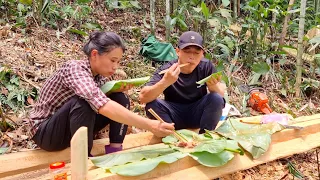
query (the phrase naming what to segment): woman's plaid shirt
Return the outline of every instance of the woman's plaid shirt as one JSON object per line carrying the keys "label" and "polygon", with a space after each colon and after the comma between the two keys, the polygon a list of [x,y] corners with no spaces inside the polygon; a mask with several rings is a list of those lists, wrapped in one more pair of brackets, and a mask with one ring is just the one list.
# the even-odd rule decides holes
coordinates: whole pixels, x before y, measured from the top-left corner
{"label": "woman's plaid shirt", "polygon": [[89,60],[73,60],[67,62],[46,81],[41,89],[39,98],[35,104],[29,115],[31,127],[31,135],[34,136],[38,128],[41,123],[49,118],[63,105],[71,98],[76,95],[86,100],[97,113],[100,107],[101,107],[109,101],[109,98],[101,91],[100,87],[106,82],[106,78],[100,75],[94,77],[91,70]]}

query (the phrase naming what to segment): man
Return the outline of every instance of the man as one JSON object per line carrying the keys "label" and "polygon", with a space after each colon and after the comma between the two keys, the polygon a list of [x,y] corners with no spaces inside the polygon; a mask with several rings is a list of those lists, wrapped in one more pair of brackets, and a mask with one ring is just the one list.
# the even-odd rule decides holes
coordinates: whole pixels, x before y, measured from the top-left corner
{"label": "man", "polygon": [[[199,133],[204,133],[206,128],[208,130],[214,130],[220,119],[225,102],[223,98],[224,92],[224,88],[220,82],[221,76],[216,79],[212,77],[205,85],[199,86],[196,82],[216,72],[216,70],[211,61],[204,58],[203,38],[197,32],[189,31],[182,34],[179,40],[178,48],[176,50],[178,57],[178,59],[169,62],[158,69],[153,76],[140,93],[140,99],[141,103],[146,103],[147,117],[155,119],[148,111],[151,107],[164,121],[175,124],[175,129],[196,128],[200,128]],[[158,73],[165,69],[169,69],[163,76]],[[156,98],[163,93],[164,95],[164,100]],[[180,68],[179,65],[183,64],[188,63],[188,65]]]}

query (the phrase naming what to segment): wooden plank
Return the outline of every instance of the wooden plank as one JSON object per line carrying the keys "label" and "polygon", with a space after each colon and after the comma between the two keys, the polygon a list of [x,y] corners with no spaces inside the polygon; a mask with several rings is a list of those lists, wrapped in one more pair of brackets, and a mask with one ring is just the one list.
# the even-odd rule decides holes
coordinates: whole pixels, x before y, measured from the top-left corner
{"label": "wooden plank", "polygon": [[[272,134],[272,144],[270,148],[266,154],[257,160],[254,160],[252,165],[248,168],[258,165],[257,162],[260,164],[270,161],[274,160],[276,158],[280,158],[291,155],[297,153],[303,152],[318,146],[312,145],[312,144],[306,148],[302,146],[300,150],[298,147],[293,148],[289,146],[297,146],[296,144],[287,142],[302,142],[301,146],[313,139],[308,136],[315,138],[315,134],[319,136],[320,123],[319,119],[315,119],[308,121],[299,123],[299,126],[305,127],[301,130],[289,129],[279,132]],[[178,170],[184,171],[183,169],[194,166],[197,164],[200,165],[197,162],[190,158],[185,158],[174,163],[167,165],[161,165],[156,168],[152,171],[148,173],[141,176],[133,177],[137,179],[142,179],[157,178],[166,174],[168,175],[168,179],[171,179],[168,174],[174,173]],[[91,167],[88,176],[93,179],[100,179],[107,180],[111,179],[114,180],[131,179],[133,178],[120,176],[113,174],[104,172],[103,169]],[[237,155],[231,164],[237,163],[236,167],[237,166],[242,167],[241,163],[247,163],[252,161],[251,157],[249,156],[244,156],[238,157]],[[228,170],[229,165],[226,166],[227,170],[222,172],[228,174],[230,170],[234,169],[234,165]],[[286,146],[287,150],[281,153],[282,146]],[[183,173],[189,174],[193,172],[191,172],[187,171]],[[178,176],[174,176],[173,180],[179,178]],[[318,138],[319,142],[317,145],[320,146],[320,138]],[[207,171],[213,170],[210,167]],[[270,156],[275,152],[275,156]],[[243,167],[247,170],[247,165]],[[308,141],[304,142],[305,137]],[[195,166],[204,168],[202,166]],[[269,151],[272,151],[271,155]],[[183,175],[182,173],[178,175]],[[292,149],[293,151],[288,150]],[[186,176],[179,176],[184,177]]]}
{"label": "wooden plank", "polygon": [[[36,150],[0,155],[0,178],[3,177],[30,171],[43,168],[47,168],[49,164],[57,161],[61,161],[70,162],[70,148],[62,151],[56,152],[48,152],[41,150]],[[303,130],[294,130],[290,129],[279,132],[274,134],[272,138],[274,142],[280,142],[295,138],[312,133],[313,133],[319,129],[319,124],[316,124],[316,121],[320,122],[320,113],[315,115],[302,117],[297,118],[295,121],[300,122],[295,124],[300,126],[307,127]],[[133,134],[127,135],[124,141],[123,145],[124,149],[128,149],[145,145],[149,145],[159,143],[161,142],[161,138],[154,137],[152,133],[148,132]],[[109,139],[102,139],[98,140],[95,140],[93,148],[91,152],[94,155],[100,155],[104,153],[104,146],[109,143]],[[239,118],[239,119],[256,120],[262,116],[254,116],[256,117]],[[91,165],[91,169],[95,169]]]}
{"label": "wooden plank", "polygon": [[71,175],[72,179],[86,180],[87,179],[88,169],[88,138],[87,127],[80,127],[73,136],[71,140]]}
{"label": "wooden plank", "polygon": [[212,179],[220,177],[224,175],[251,168],[258,165],[278,159],[282,158],[296,154],[302,153],[318,147],[320,146],[320,132],[312,134],[305,137],[293,139],[291,140],[278,143],[272,145],[268,151],[263,156],[256,160],[252,160],[249,156],[244,156],[236,155],[234,159],[230,162],[224,166],[215,168],[210,168],[200,165],[190,168],[169,174],[161,177],[157,177],[156,180],[175,179],[180,179],[182,176],[184,180],[193,179]]}
{"label": "wooden plank", "polygon": [[102,180],[106,179],[108,180],[112,179],[117,180],[123,180],[142,179],[147,179],[160,177],[168,174],[189,168],[190,168],[194,166],[199,165],[199,163],[191,158],[192,157],[186,157],[184,158],[179,160],[174,163],[170,164],[161,164],[157,166],[154,170],[148,173],[144,174],[140,176],[130,177],[120,176],[105,172],[103,169],[99,168],[92,170],[90,170],[88,175],[88,179]]}
{"label": "wooden plank", "polygon": [[[52,163],[59,161],[70,162],[70,148],[61,151],[55,152],[49,152],[42,150],[35,150],[8,154],[0,155],[0,178],[4,177],[34,170],[48,167]],[[161,142],[161,138],[156,137],[152,133],[148,132],[143,132],[143,133],[127,135],[124,141],[123,146],[124,149],[128,149],[144,145],[148,145],[155,144]],[[91,152],[94,155],[99,155],[104,154],[104,146],[109,143],[109,139],[108,138],[104,139],[95,140],[94,143],[93,148]]]}

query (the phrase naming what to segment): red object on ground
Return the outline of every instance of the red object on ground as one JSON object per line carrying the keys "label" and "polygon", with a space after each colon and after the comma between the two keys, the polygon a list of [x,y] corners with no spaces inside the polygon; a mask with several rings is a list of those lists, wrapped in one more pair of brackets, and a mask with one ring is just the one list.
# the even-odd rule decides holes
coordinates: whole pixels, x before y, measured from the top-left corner
{"label": "red object on ground", "polygon": [[250,92],[250,97],[248,101],[249,106],[253,108],[255,110],[261,112],[265,114],[269,114],[273,111],[272,110],[269,105],[269,101],[267,95],[265,93],[258,91],[254,91],[254,90]]}

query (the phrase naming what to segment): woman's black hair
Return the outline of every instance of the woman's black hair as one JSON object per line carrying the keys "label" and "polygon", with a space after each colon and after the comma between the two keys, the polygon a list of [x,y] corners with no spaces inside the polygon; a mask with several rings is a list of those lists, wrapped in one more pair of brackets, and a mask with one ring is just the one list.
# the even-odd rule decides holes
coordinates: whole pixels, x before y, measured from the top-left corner
{"label": "woman's black hair", "polygon": [[123,52],[125,51],[125,47],[123,41],[120,36],[115,33],[111,32],[103,32],[97,31],[90,34],[89,40],[85,45],[83,48],[83,51],[89,58],[92,50],[95,49],[97,50],[99,54],[107,53],[111,51],[116,48],[120,48],[124,51]]}

